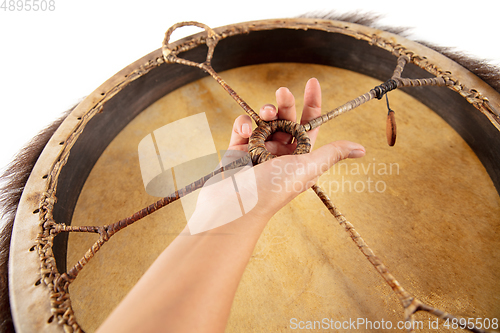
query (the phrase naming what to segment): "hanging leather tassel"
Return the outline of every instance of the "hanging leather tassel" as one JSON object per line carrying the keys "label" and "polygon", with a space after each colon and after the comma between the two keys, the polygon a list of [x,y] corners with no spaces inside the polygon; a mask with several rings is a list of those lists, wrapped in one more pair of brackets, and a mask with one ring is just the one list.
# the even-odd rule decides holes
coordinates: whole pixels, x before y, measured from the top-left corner
{"label": "hanging leather tassel", "polygon": [[387,105],[388,109],[388,112],[386,124],[386,130],[387,142],[389,146],[394,146],[394,145],[396,141],[397,128],[396,130],[395,112],[389,107],[389,103],[387,95],[386,96]]}

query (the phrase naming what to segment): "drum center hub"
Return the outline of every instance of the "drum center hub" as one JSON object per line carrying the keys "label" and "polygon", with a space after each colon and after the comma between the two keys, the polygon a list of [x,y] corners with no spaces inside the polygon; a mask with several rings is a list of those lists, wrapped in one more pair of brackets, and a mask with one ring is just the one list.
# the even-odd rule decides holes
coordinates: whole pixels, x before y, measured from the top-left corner
{"label": "drum center hub", "polygon": [[304,154],[309,152],[311,148],[311,143],[304,126],[289,120],[278,119],[270,122],[261,122],[257,128],[253,132],[249,140],[249,145],[248,150],[254,165],[261,163],[276,157],[277,156],[269,152],[265,146],[265,142],[269,137],[271,135],[276,132],[282,132],[290,134],[294,137],[297,143],[297,146],[292,155]]}

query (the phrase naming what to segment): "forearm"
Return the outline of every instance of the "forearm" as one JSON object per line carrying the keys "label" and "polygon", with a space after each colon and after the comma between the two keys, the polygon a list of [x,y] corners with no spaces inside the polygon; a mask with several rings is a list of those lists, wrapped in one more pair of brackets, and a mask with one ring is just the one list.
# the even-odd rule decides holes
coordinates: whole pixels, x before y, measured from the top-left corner
{"label": "forearm", "polygon": [[267,222],[268,218],[249,213],[230,223],[200,234],[191,235],[187,228],[165,249],[123,301],[100,328],[98,332],[156,332],[160,331],[183,332],[223,332],[225,327],[235,293],[242,275],[259,237]]}

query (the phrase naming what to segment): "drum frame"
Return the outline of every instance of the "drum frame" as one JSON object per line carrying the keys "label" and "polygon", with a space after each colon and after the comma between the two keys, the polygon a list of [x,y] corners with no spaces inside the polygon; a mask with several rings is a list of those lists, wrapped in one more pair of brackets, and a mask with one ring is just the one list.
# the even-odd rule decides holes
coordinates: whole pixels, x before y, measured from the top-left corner
{"label": "drum frame", "polygon": [[[50,332],[71,331],[79,329],[70,305],[70,294],[61,294],[54,287],[60,277],[53,271],[65,272],[67,233],[54,237],[51,231],[57,223],[71,224],[72,215],[80,192],[94,164],[112,139],[138,114],[161,97],[182,86],[205,76],[199,69],[165,63],[160,48],[123,69],[98,88],[75,108],[51,138],[35,166],[27,183],[18,208],[12,235],[9,264],[9,285],[12,314],[17,332],[46,331]],[[456,84],[450,88],[442,87],[415,87],[405,90],[441,116],[459,133],[474,151],[488,172],[496,188],[500,193],[500,94],[470,72],[441,54],[417,43],[387,32],[347,22],[312,19],[280,19],[241,23],[213,29],[223,38],[217,46],[212,63],[214,69],[219,72],[236,67],[274,62],[291,62],[320,64],[352,70],[384,81],[391,76],[398,55],[407,54],[412,62],[405,69],[405,76],[424,78],[446,73]],[[206,33],[200,33],[174,42],[173,47],[182,45],[186,47],[185,57],[199,61],[205,58],[206,48],[199,45]]]}

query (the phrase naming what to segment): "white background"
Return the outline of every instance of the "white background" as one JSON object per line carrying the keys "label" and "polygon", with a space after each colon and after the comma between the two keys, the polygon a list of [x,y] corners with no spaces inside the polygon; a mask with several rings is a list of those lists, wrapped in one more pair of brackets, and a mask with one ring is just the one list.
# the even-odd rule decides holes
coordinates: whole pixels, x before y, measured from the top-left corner
{"label": "white background", "polygon": [[87,95],[122,68],[161,46],[164,33],[170,26],[179,21],[196,20],[213,27],[246,21],[273,18],[294,17],[307,12],[335,10],[339,13],[358,11],[382,14],[381,24],[414,28],[410,38],[428,41],[441,46],[450,46],[476,57],[490,59],[492,64],[500,65],[500,56],[497,29],[500,1],[488,1],[369,1],[269,1],[256,0],[240,1],[218,1],[180,0],[176,1],[144,0],[140,1],[96,0],[79,1],[55,0],[55,11],[35,12],[0,10],[0,168],[4,168],[16,152],[40,130],[57,118],[61,113]]}

